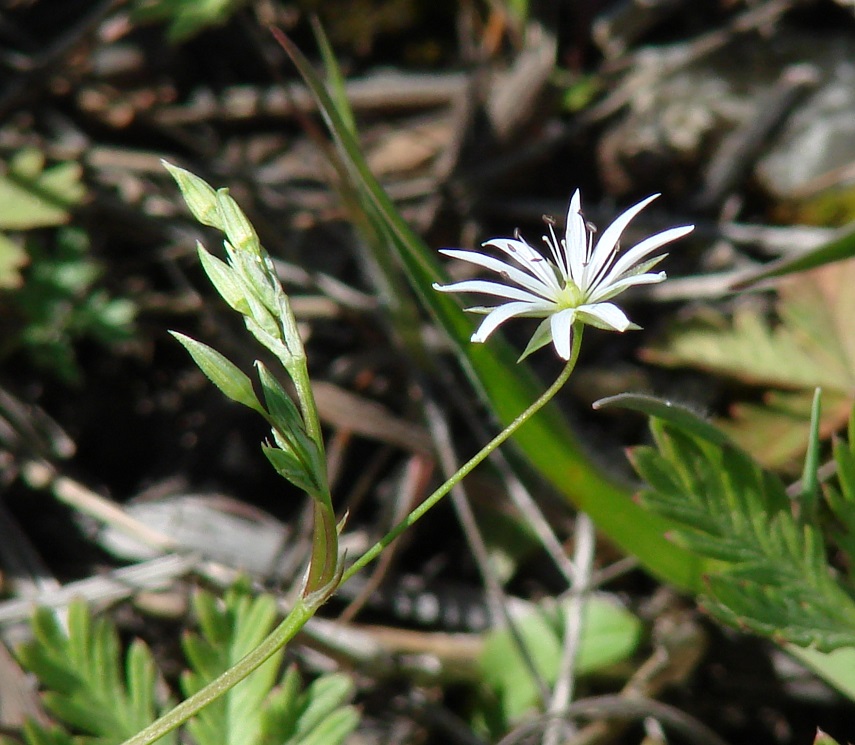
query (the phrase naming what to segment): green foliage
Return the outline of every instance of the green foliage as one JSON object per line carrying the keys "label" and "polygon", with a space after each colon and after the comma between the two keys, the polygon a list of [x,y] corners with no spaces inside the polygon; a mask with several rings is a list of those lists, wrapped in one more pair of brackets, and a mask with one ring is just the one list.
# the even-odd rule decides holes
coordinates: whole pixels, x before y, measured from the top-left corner
{"label": "green foliage", "polygon": [[246,4],[246,0],[137,0],[133,9],[134,19],[139,22],[168,22],[167,38],[174,43],[185,41],[206,28],[225,24],[234,13]]}
{"label": "green foliage", "polygon": [[20,287],[24,281],[20,271],[28,262],[27,254],[18,241],[0,233],[0,291]]}
{"label": "green foliage", "polygon": [[[283,654],[281,650],[250,675],[204,709],[188,725],[188,730],[198,745],[293,745],[317,742],[337,745],[354,729],[358,721],[357,710],[345,704],[353,696],[353,684],[346,675],[329,675],[314,682],[306,691],[301,693],[298,674],[292,667],[281,677],[279,671]],[[200,690],[207,682],[231,667],[261,642],[274,626],[275,606],[269,595],[251,598],[238,590],[231,590],[221,604],[211,595],[200,593],[195,597],[194,606],[200,627],[200,635],[187,635],[182,644],[192,669],[182,676],[182,690],[189,696]]]}
{"label": "green foliage", "polygon": [[[855,646],[855,601],[850,580],[831,569],[826,558],[826,536],[809,502],[791,500],[782,482],[734,445],[708,439],[670,419],[652,418],[650,423],[657,447],[638,447],[631,452],[632,463],[647,484],[640,497],[646,507],[680,524],[671,538],[693,552],[719,561],[719,568],[709,574],[703,603],[713,615],[725,622],[783,641],[824,650]],[[849,528],[853,525],[854,481],[845,473],[855,462],[851,445],[837,447],[841,475],[841,489],[827,488],[825,497],[835,514],[844,516],[841,547],[851,547]]]}
{"label": "green foliage", "polygon": [[229,398],[261,414],[271,427],[273,439],[261,447],[277,473],[311,496],[316,501],[312,558],[305,588],[307,593],[331,586],[339,566],[336,522],[328,484],[322,434],[308,372],[307,360],[290,302],[277,276],[271,259],[262,246],[250,221],[225,189],[215,190],[203,180],[188,171],[163,162],[177,183],[189,208],[199,222],[224,232],[227,262],[217,258],[198,245],[201,265],[217,291],[231,308],[242,315],[247,329],[280,362],[294,386],[297,404],[264,365],[257,364],[264,405],[259,400],[248,377],[222,354],[202,343],[181,334],[173,334],[186,348],[205,375]]}
{"label": "green foliage", "polygon": [[692,366],[770,390],[763,405],[745,404],[732,408],[733,419],[718,424],[766,466],[777,467],[790,464],[802,455],[808,439],[813,390],[822,386],[825,405],[820,430],[827,435],[845,425],[855,388],[855,329],[851,322],[855,309],[855,295],[851,291],[855,278],[855,260],[825,267],[790,278],[780,284],[776,310],[780,322],[771,322],[761,309],[751,304],[738,307],[730,324],[720,317],[706,317],[691,325],[684,324],[663,343],[645,352],[646,359],[668,366]]}
{"label": "green foliage", "polygon": [[108,346],[131,338],[135,307],[130,300],[111,297],[106,290],[97,286],[104,270],[88,254],[89,244],[86,234],[75,228],[61,228],[56,235],[56,244],[49,249],[44,248],[35,240],[29,242],[30,266],[26,272],[24,284],[3,298],[19,321],[15,332],[6,337],[0,350],[0,357],[22,348],[29,354],[37,365],[52,372],[67,382],[78,382],[80,374],[73,347],[77,341],[87,339]]}
{"label": "green foliage", "polygon": [[[151,654],[143,643],[134,641],[123,658],[114,626],[105,618],[93,619],[82,601],[70,605],[68,631],[63,629],[52,610],[39,609],[33,619],[34,640],[19,649],[19,661],[40,679],[45,707],[59,724],[47,728],[29,721],[22,732],[26,745],[109,745],[122,742],[147,725],[170,704],[157,698],[161,686]],[[197,745],[339,745],[357,727],[359,712],[348,703],[354,692],[353,682],[343,674],[322,676],[303,690],[295,668],[280,674],[282,654],[280,650],[258,669],[200,712],[186,727]],[[251,651],[271,630],[276,619],[275,604],[270,596],[252,597],[239,585],[228,591],[222,600],[202,591],[193,599],[200,632],[186,635],[182,644],[189,667],[181,677],[182,691],[189,696]],[[158,741],[166,744],[179,742],[174,731]],[[10,745],[13,741],[7,737],[0,742]]]}
{"label": "green foliage", "polygon": [[[39,608],[32,621],[34,639],[20,648],[17,653],[21,664],[36,675],[44,688],[43,703],[48,712],[70,731],[82,734],[73,740],[80,745],[108,745],[121,742],[147,725],[162,709],[167,702],[156,701],[157,672],[151,654],[145,645],[138,641],[132,644],[123,659],[115,628],[105,618],[93,619],[84,603],[76,600],[68,608],[68,630],[63,629],[54,611]],[[59,727],[47,729],[31,722],[24,731],[27,745],[58,744],[71,743],[71,737]],[[164,743],[176,742],[173,737]]]}
{"label": "green foliage", "polygon": [[69,220],[70,210],[82,200],[85,194],[85,188],[81,182],[82,169],[79,164],[71,162],[58,163],[46,169],[44,155],[36,148],[27,148],[19,151],[12,156],[0,177],[0,230],[26,230],[42,227],[50,227],[64,224]]}
{"label": "green foliage", "polygon": [[817,731],[813,745],[840,745],[837,740],[828,735],[820,730]]}
{"label": "green foliage", "polygon": [[[496,702],[495,710],[486,712],[486,720],[496,722],[498,727],[495,733],[507,731],[508,725],[538,705],[540,698],[540,691],[511,633],[503,629],[488,634],[480,661],[484,682],[490,691],[490,699]],[[578,675],[586,675],[625,659],[635,651],[641,632],[641,623],[633,614],[607,597],[594,595],[586,602],[583,620],[583,632],[575,668]],[[562,651],[565,606],[535,609],[519,620],[518,628],[520,636],[536,671],[548,684],[553,685],[557,679]]]}

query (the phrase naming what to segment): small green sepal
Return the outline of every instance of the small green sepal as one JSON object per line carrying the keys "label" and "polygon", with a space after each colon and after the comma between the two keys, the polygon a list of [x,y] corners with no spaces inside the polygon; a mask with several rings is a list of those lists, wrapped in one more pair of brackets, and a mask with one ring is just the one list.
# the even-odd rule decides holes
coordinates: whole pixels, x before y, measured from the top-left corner
{"label": "small green sepal", "polygon": [[219,214],[222,220],[222,229],[231,245],[239,249],[251,252],[257,255],[261,252],[258,237],[252,225],[237,203],[229,194],[227,189],[219,189],[216,193],[216,197]]}
{"label": "small green sepal", "polygon": [[208,226],[223,230],[223,222],[219,214],[216,191],[202,179],[186,170],[172,164],[165,160],[161,160],[162,164],[174,178],[190,211],[199,222]]}

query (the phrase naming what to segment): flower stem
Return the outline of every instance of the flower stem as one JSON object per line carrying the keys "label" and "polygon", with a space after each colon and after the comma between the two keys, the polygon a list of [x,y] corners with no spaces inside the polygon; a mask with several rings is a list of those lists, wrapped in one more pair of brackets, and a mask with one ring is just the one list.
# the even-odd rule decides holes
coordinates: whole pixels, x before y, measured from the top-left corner
{"label": "flower stem", "polygon": [[[254,671],[294,637],[331,593],[319,592],[300,599],[283,621],[251,652],[209,684],[174,708],[168,713],[126,741],[121,745],[148,745],[175,729]],[[338,585],[342,584],[372,561],[389,545],[409,527],[420,519],[481,462],[514,434],[520,427],[549,402],[568,380],[577,361],[581,343],[583,325],[578,323],[574,325],[570,358],[553,384],[533,403],[414,510],[382,539],[368,550],[341,575]]]}
{"label": "flower stem", "polygon": [[245,678],[260,666],[296,635],[322,604],[319,596],[316,602],[308,601],[304,598],[300,600],[282,622],[256,647],[233,666],[199,691],[176,706],[172,710],[126,741],[121,745],[148,745],[175,729]]}
{"label": "flower stem", "polygon": [[361,556],[343,573],[340,584],[344,583],[373,560],[390,544],[438,503],[449,491],[518,430],[527,421],[552,399],[568,380],[575,367],[579,353],[584,325],[576,322],[573,328],[573,336],[570,358],[553,384],[535,401],[446,481],[423,502]]}

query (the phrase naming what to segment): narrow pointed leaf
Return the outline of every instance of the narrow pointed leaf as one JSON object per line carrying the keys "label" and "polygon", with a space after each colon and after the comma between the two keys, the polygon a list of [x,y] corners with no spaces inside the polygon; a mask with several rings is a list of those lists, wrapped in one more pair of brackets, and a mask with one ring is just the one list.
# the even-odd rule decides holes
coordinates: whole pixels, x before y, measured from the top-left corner
{"label": "narrow pointed leaf", "polygon": [[247,375],[221,354],[212,348],[183,334],[176,332],[170,332],[187,350],[201,370],[228,398],[262,414],[266,413],[255,395],[251,382]]}

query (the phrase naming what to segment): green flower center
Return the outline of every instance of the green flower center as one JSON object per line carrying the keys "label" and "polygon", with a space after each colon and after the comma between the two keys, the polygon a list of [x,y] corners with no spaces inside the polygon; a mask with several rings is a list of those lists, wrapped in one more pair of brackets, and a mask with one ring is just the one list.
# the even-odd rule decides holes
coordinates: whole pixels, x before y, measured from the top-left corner
{"label": "green flower center", "polygon": [[557,299],[558,304],[563,308],[575,308],[583,304],[586,300],[585,294],[582,291],[571,279],[568,279]]}

